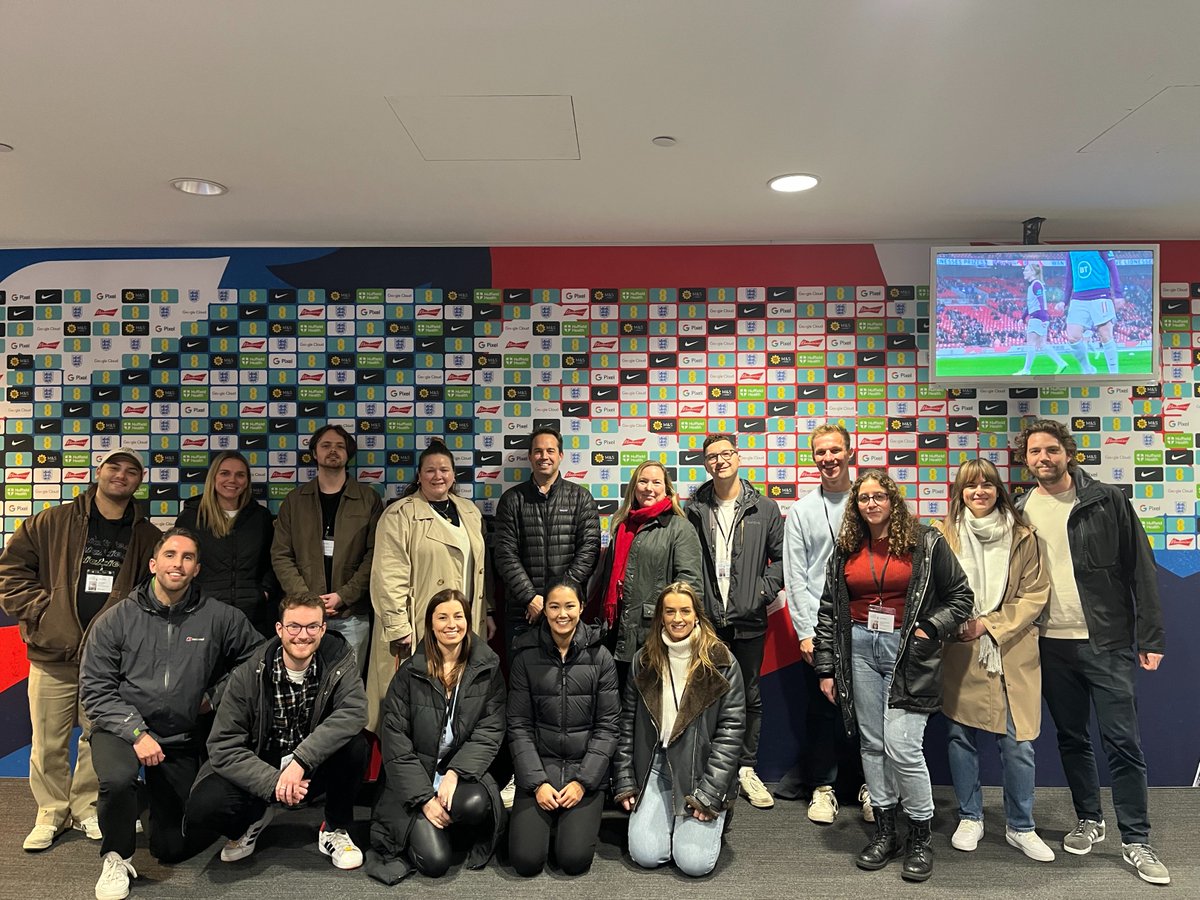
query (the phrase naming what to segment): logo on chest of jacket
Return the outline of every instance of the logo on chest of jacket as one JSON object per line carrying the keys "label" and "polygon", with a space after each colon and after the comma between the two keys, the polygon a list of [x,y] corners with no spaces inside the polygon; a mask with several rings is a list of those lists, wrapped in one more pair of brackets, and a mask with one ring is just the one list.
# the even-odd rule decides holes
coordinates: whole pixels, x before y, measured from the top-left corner
{"label": "logo on chest of jacket", "polygon": [[185,642],[202,642],[207,639],[203,637],[193,636],[189,636],[185,638]]}

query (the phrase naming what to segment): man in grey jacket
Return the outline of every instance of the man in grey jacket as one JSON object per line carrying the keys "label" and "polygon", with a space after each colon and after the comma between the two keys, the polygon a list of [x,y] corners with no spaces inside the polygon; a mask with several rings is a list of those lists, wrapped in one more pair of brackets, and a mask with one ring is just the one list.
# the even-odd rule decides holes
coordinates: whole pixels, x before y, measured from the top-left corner
{"label": "man in grey jacket", "polygon": [[757,808],[771,808],[775,801],[755,771],[762,715],[759,675],[763,661],[767,623],[766,609],[783,586],[783,550],[784,522],[776,502],[763,496],[747,481],[740,478],[740,459],[734,434],[712,434],[703,443],[704,465],[711,478],[696,491],[686,508],[687,519],[697,530],[703,555],[703,590],[705,607],[719,635],[737,659],[745,684],[747,714],[743,754],[739,771],[740,784],[750,803]]}
{"label": "man in grey jacket", "polygon": [[366,723],[366,696],[350,646],[340,634],[327,631],[322,598],[309,594],[283,598],[275,638],[267,641],[229,677],[208,743],[209,761],[202,769],[187,804],[187,821],[231,837],[220,853],[223,862],[233,862],[251,856],[261,833],[277,811],[325,795],[325,820],[319,832],[318,849],[340,869],[352,869],[362,865],[362,853],[349,836],[355,797],[366,769],[367,743],[362,731]]}
{"label": "man in grey jacket", "polygon": [[236,665],[247,659],[261,638],[240,610],[202,595],[192,582],[200,568],[198,539],[185,529],[173,528],[160,541],[148,566],[153,576],[97,619],[85,644],[81,667],[81,699],[93,729],[91,737],[93,760],[99,782],[99,817],[103,870],[96,886],[96,900],[121,900],[128,895],[130,878],[137,876],[132,864],[138,806],[138,770],[144,766],[149,805],[149,848],[161,862],[180,862],[211,841],[211,835],[183,831],[184,805],[199,768],[211,709],[219,684]]}

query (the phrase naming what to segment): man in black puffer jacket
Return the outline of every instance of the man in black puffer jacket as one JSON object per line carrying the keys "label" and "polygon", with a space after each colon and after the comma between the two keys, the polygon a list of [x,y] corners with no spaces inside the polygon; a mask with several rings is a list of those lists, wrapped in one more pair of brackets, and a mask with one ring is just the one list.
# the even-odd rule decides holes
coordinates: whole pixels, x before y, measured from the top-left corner
{"label": "man in black puffer jacket", "polygon": [[504,492],[496,509],[493,551],[494,566],[505,588],[505,637],[510,656],[515,637],[535,626],[542,614],[546,590],[558,581],[569,581],[583,597],[599,555],[599,513],[588,489],[558,477],[563,457],[561,434],[551,428],[538,428],[532,434],[528,456],[532,469],[531,479]]}

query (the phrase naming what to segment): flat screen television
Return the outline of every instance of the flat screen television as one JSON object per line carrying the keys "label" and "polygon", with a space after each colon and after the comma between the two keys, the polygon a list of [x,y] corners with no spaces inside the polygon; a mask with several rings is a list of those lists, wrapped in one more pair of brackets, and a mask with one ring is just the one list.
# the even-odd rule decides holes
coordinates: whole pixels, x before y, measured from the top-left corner
{"label": "flat screen television", "polygon": [[1158,245],[1108,244],[1072,244],[933,248],[931,252],[929,381],[949,387],[976,384],[1018,385],[1044,383],[1063,385],[1153,384],[1160,381]]}

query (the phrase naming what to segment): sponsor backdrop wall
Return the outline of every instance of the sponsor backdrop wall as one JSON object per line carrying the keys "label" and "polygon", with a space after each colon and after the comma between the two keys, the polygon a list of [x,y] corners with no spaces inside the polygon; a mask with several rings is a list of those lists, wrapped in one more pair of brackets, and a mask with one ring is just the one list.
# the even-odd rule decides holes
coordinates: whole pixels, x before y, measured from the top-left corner
{"label": "sponsor backdrop wall", "polygon": [[[1199,628],[1195,450],[1200,424],[1200,277],[1200,243],[1178,242],[1162,246],[1162,383],[1136,388],[1083,387],[948,389],[926,385],[928,245],[867,245],[595,248],[211,248],[0,251],[0,295],[5,343],[3,445],[5,539],[33,511],[68,500],[88,485],[97,455],[119,443],[143,449],[151,466],[141,493],[160,527],[172,524],[182,501],[201,490],[211,452],[236,447],[249,458],[260,500],[275,511],[290,489],[313,476],[306,437],[327,420],[341,422],[358,436],[357,475],[390,499],[412,478],[415,456],[436,435],[455,452],[460,490],[491,514],[502,490],[526,477],[525,437],[536,424],[553,424],[565,435],[564,477],[589,485],[607,521],[634,466],[649,457],[666,463],[686,496],[705,479],[699,445],[710,431],[741,434],[743,474],[786,508],[819,481],[807,454],[808,432],[823,420],[841,420],[855,436],[861,465],[887,466],[922,518],[944,515],[954,469],[964,459],[985,454],[1018,487],[1028,476],[1009,460],[1009,442],[1027,415],[1069,420],[1079,438],[1081,462],[1098,477],[1125,486],[1156,550],[1170,646],[1163,671],[1141,677],[1141,715],[1152,784],[1191,783],[1200,745],[1189,677],[1200,657],[1182,636]],[[771,616],[764,682],[767,710],[759,768],[774,779],[794,763],[803,720],[795,639],[785,609]],[[15,624],[0,615],[0,773],[25,774],[28,738],[24,651]],[[1062,781],[1049,720],[1039,744],[1039,778],[1048,785]],[[1024,286],[990,297],[979,316],[1007,316],[1024,305]],[[926,743],[936,777],[945,775],[943,730],[935,724]],[[1023,362],[1019,340],[967,349]]]}

